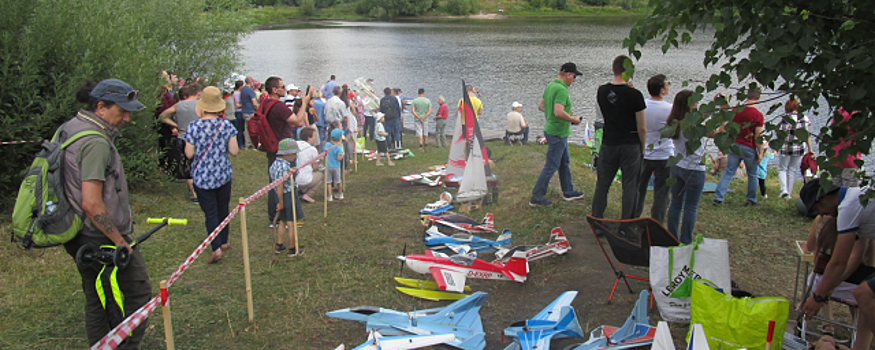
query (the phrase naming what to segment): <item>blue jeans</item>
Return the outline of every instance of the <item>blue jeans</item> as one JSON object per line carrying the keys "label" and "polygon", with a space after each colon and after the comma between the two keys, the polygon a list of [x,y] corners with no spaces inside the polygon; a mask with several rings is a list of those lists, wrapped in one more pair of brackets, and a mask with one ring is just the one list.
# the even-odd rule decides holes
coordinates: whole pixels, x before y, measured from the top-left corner
{"label": "blue jeans", "polygon": [[[276,191],[277,190],[273,189],[268,192],[268,206],[267,210],[269,223],[272,223],[277,213],[276,210],[276,206],[278,202],[278,196]],[[277,158],[276,154],[266,153],[268,164],[267,163],[268,175],[268,183],[272,182],[271,181],[270,176],[270,170],[269,170],[271,166]]]}
{"label": "blue jeans", "polygon": [[[205,215],[205,223],[207,234],[212,233],[229,214],[229,204],[231,197],[231,192],[232,182],[230,181],[220,187],[215,189],[201,189],[194,185],[194,189],[197,195],[199,204]],[[222,244],[228,243],[229,229],[227,225],[211,243],[211,247],[213,251],[218,250]]]}
{"label": "blue jeans", "polygon": [[756,190],[758,185],[757,170],[758,165],[756,161],[757,151],[753,148],[737,144],[733,144],[739,148],[741,154],[739,156],[733,152],[728,153],[726,168],[719,182],[715,191],[715,200],[722,202],[725,198],[726,193],[727,193],[731,182],[736,173],[738,166],[743,161],[745,165],[748,181],[746,199],[756,204],[757,200]]}
{"label": "blue jeans", "polygon": [[387,134],[387,142],[390,149],[401,148],[401,126],[398,120],[392,121],[387,121],[385,125],[386,130]]}
{"label": "blue jeans", "polygon": [[543,200],[546,195],[549,183],[554,173],[558,170],[561,189],[564,195],[571,195],[574,191],[569,165],[569,156],[567,144],[567,137],[562,137],[551,135],[545,133],[548,145],[545,164],[537,180],[532,192],[531,201],[538,201]]}
{"label": "blue jeans", "polygon": [[364,130],[364,134],[365,138],[373,141],[376,135],[375,132],[375,118],[372,116],[365,116]]}
{"label": "blue jeans", "polygon": [[232,124],[238,132],[236,137],[237,137],[238,146],[241,150],[245,148],[245,138],[244,134],[246,131],[246,122],[244,119],[242,112],[235,112],[235,120]]}
{"label": "blue jeans", "polygon": [[[692,235],[696,222],[698,205],[702,195],[702,191],[705,183],[705,172],[701,171],[684,169],[674,165],[670,170],[670,176],[676,180],[671,189],[671,193],[672,197],[668,212],[667,229],[678,238],[682,243],[687,244],[692,242]],[[681,224],[680,236],[678,236],[678,229],[680,217],[683,211],[683,220]]]}

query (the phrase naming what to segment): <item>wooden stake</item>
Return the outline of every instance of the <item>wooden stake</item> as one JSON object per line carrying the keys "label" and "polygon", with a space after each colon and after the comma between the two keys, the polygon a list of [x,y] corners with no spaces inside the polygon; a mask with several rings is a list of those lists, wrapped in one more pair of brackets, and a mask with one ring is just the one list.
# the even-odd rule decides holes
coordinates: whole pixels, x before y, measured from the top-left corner
{"label": "wooden stake", "polygon": [[162,280],[159,285],[161,294],[164,299],[162,305],[162,311],[164,323],[165,337],[166,346],[167,350],[174,350],[175,348],[171,316],[169,303],[167,289],[166,280]]}
{"label": "wooden stake", "polygon": [[[241,238],[241,243],[243,255],[245,285],[245,289],[247,301],[248,321],[253,324],[254,320],[254,310],[252,297],[251,274],[249,255],[248,240],[246,214],[246,208],[244,205],[239,212],[240,214]],[[239,201],[240,204],[244,204],[245,199],[240,196]]]}
{"label": "wooden stake", "polygon": [[299,250],[297,225],[296,204],[296,199],[298,195],[297,190],[295,187],[295,181],[294,176],[290,176],[290,185],[293,191],[293,195],[291,199],[292,216],[293,220],[292,224],[293,236],[295,239],[295,250],[296,254],[300,254]]}

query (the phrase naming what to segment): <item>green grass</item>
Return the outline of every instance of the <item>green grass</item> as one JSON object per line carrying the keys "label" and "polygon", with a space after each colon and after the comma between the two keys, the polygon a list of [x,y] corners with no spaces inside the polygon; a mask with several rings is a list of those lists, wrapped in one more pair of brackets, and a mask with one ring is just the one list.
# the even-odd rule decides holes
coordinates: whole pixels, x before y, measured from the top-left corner
{"label": "green grass", "polygon": [[[446,162],[446,149],[414,150],[416,157],[398,161],[396,167],[375,167],[368,161],[347,177],[346,200],[329,203],[329,217],[322,218],[322,204],[306,204],[304,224],[299,237],[307,252],[302,257],[290,259],[272,254],[272,234],[267,227],[266,200],[260,199],[247,208],[255,324],[247,323],[239,219],[232,220],[230,242],[233,247],[220,264],[208,265],[204,255],[169,289],[177,349],[329,349],[342,342],[355,347],[366,339],[362,324],[325,317],[325,311],[365,304],[404,310],[430,308],[441,304],[418,300],[396,292],[392,278],[400,273],[397,259],[406,244],[409,253],[422,252],[422,228],[416,212],[427,203],[437,200],[441,189],[407,185],[399,177]],[[574,304],[585,330],[606,323],[618,325],[627,315],[636,297],[621,291],[612,305],[605,305],[612,275],[584,219],[590,208],[596,174],[582,165],[589,162],[589,149],[571,146],[573,184],[586,192],[585,200],[563,203],[555,175],[547,197],[559,203],[549,208],[529,208],[526,202],[543,163],[546,146],[508,147],[495,142],[489,144],[497,164],[494,170],[500,180],[500,201],[469,215],[478,219],[488,212],[495,213],[496,229],[512,228],[516,244],[544,243],[551,227],[562,226],[574,247],[568,256],[534,262],[527,283],[469,281],[473,289],[490,293],[482,312],[489,348],[500,348],[500,332],[513,322],[530,317],[566,289],[582,291]],[[9,243],[0,245],[0,315],[0,349],[53,349],[86,348],[81,282],[71,258],[61,249],[40,250],[35,257]],[[703,195],[696,231],[708,237],[729,239],[733,279],[753,294],[791,296],[795,261],[791,241],[804,238],[810,221],[796,215],[791,203],[776,198],[777,179],[768,179],[772,197],[756,208],[742,207],[744,179],[733,181],[733,192],[722,207],[710,206],[712,195]],[[133,192],[132,203],[139,231],[146,230],[145,217],[166,216],[189,218],[189,226],[164,228],[142,246],[155,294],[160,280],[166,279],[206,236],[202,213],[197,205],[189,202],[183,184],[167,182]],[[267,183],[265,157],[261,152],[243,150],[233,161],[234,171],[233,198],[247,196]],[[164,348],[164,332],[159,309],[151,318],[142,349]],[[620,185],[613,185],[606,217],[620,216]],[[407,270],[403,276],[430,279]],[[9,232],[8,223],[1,223],[0,234]],[[636,291],[646,286],[642,283],[632,283]],[[408,134],[408,146],[415,142]]]}

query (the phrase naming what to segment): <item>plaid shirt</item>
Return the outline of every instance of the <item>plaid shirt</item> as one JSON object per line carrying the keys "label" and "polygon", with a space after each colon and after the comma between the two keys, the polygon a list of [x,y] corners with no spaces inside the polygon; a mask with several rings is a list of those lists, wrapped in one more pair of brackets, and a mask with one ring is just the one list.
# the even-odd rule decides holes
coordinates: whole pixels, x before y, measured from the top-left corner
{"label": "plaid shirt", "polygon": [[804,114],[800,117],[795,113],[789,114],[790,119],[795,120],[795,124],[782,119],[779,127],[781,131],[788,132],[785,142],[780,152],[781,155],[792,156],[800,156],[804,154],[806,149],[806,144],[800,140],[798,140],[794,134],[795,130],[803,129],[807,131],[811,121]]}

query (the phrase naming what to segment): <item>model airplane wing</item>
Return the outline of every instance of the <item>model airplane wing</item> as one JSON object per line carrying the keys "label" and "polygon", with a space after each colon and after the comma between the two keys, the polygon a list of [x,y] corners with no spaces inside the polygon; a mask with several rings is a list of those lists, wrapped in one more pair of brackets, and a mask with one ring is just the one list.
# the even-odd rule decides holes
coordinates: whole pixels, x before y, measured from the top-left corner
{"label": "model airplane wing", "polygon": [[429,268],[435,281],[441,290],[461,293],[464,290],[466,278],[465,274],[455,271],[437,266],[433,266]]}
{"label": "model airplane wing", "polygon": [[415,335],[407,336],[382,336],[377,330],[371,330],[368,341],[353,349],[354,350],[400,350],[415,349],[455,341],[456,338],[454,334]]}

